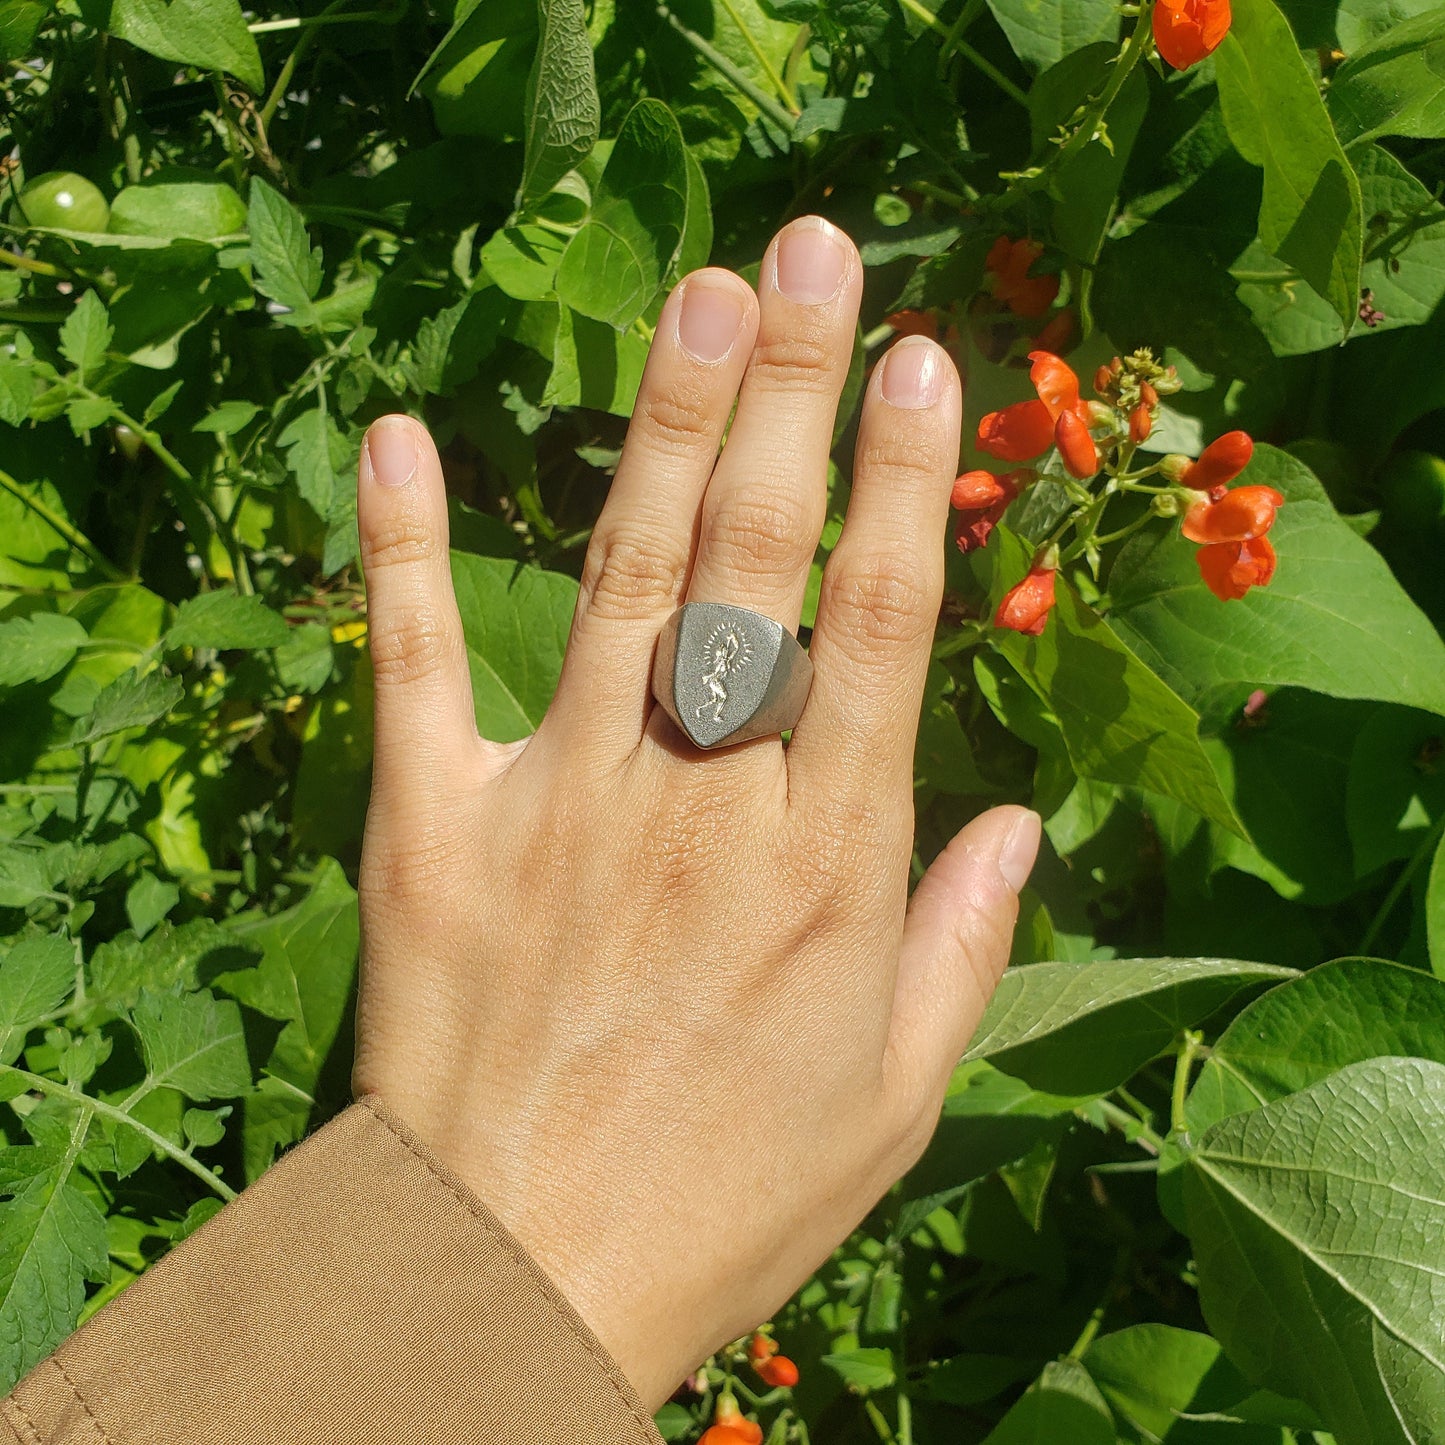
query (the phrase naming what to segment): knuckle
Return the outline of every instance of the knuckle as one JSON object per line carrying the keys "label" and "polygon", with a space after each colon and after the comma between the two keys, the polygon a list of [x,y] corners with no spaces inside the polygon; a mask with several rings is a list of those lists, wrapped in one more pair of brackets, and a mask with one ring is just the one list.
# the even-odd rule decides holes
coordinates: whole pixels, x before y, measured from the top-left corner
{"label": "knuckle", "polygon": [[935,570],[914,560],[879,553],[855,560],[835,550],[824,572],[821,587],[820,612],[825,610],[833,625],[841,631],[845,640],[864,650],[879,645],[910,646],[930,637],[935,629],[943,585]]}
{"label": "knuckle", "polygon": [[667,456],[691,455],[702,449],[715,450],[717,446],[715,409],[702,390],[679,387],[668,391],[646,395],[639,403],[635,424],[640,423],[640,433],[650,448]]}
{"label": "knuckle", "polygon": [[443,670],[452,657],[454,644],[450,629],[433,608],[417,605],[395,615],[385,616],[371,631],[371,651],[374,677],[378,686],[418,682]]}
{"label": "knuckle", "polygon": [[748,380],[765,388],[823,395],[831,394],[840,384],[842,365],[838,347],[832,339],[823,335],[794,332],[761,337],[756,344],[749,368]]}
{"label": "knuckle", "polygon": [[942,484],[941,477],[948,465],[941,448],[926,427],[899,428],[887,431],[883,436],[869,435],[860,440],[855,457],[855,477],[867,477],[889,494],[933,492]]}
{"label": "knuckle", "polygon": [[752,488],[739,491],[721,504],[708,544],[723,553],[727,560],[743,572],[770,576],[811,557],[814,549],[811,507],[793,491]]}
{"label": "knuckle", "polygon": [[589,545],[582,574],[578,615],[625,619],[648,618],[675,602],[684,587],[688,560],[626,534],[597,534]]}
{"label": "knuckle", "polygon": [[392,515],[374,520],[362,531],[360,539],[364,567],[369,572],[429,562],[438,555],[436,537],[421,517],[398,508]]}
{"label": "knuckle", "polygon": [[886,855],[894,829],[890,827],[880,807],[865,798],[853,798],[810,809],[799,846],[788,850],[784,860],[791,888],[806,902],[816,908],[830,908],[844,902],[857,909],[863,880],[878,866],[878,860]]}

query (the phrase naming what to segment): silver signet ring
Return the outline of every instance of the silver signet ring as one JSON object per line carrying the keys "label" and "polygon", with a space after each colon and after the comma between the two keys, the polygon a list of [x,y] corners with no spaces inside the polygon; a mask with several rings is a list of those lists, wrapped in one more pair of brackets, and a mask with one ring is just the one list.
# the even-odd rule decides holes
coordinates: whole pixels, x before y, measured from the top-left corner
{"label": "silver signet ring", "polygon": [[727,604],[690,602],[677,609],[665,623],[659,636],[651,680],[653,694],[672,720],[700,748],[709,749],[791,729],[800,717],[812,683],[813,667],[805,648],[779,622],[753,610]]}

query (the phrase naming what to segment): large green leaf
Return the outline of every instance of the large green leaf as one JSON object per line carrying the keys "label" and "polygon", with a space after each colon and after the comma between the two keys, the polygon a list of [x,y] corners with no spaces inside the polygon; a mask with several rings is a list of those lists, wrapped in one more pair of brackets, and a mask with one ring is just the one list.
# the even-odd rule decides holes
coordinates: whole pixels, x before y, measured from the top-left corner
{"label": "large green leaf", "polygon": [[181,606],[165,640],[167,647],[206,647],[219,650],[274,648],[285,642],[289,634],[285,619],[253,594],[240,594],[230,588],[221,588],[187,599]]}
{"label": "large green leaf", "polygon": [[1431,138],[1445,137],[1445,12],[1436,6],[1389,29],[1355,51],[1335,73],[1329,90],[1329,109],[1341,137],[1350,145],[1380,135]]}
{"label": "large green leaf", "polygon": [[1272,447],[1260,446],[1240,482],[1273,486],[1288,498],[1269,536],[1280,558],[1274,579],[1238,600],[1220,602],[1199,579],[1194,548],[1174,527],[1146,530],[1125,545],[1110,576],[1110,622],[1154,669],[1185,697],[1204,704],[1221,689],[1230,698],[1251,687],[1296,685],[1338,697],[1399,702],[1445,714],[1445,642],[1396,581],[1381,556],[1340,518],[1320,485],[1302,462]]}
{"label": "large green leaf", "polygon": [[1414,16],[1434,10],[1439,0],[1340,0],[1336,22],[1339,45],[1347,55],[1352,55],[1395,26]]}
{"label": "large green leaf", "polygon": [[556,287],[560,299],[585,316],[608,322],[621,331],[644,312],[664,283],[680,247],[686,218],[688,179],[682,134],[672,113],[660,100],[644,99],[629,111],[595,191],[590,215],[567,246],[557,272]]}
{"label": "large green leaf", "polygon": [[115,35],[160,58],[203,69],[226,71],[258,94],[264,91],[265,79],[257,46],[237,0],[113,0],[108,29]]}
{"label": "large green leaf", "polygon": [[518,204],[525,209],[547,194],[562,176],[586,158],[599,136],[600,112],[592,52],[582,0],[538,0],[540,28],[537,48],[526,90],[525,156]]}
{"label": "large green leaf", "polygon": [[157,670],[141,675],[132,669],[117,677],[98,693],[88,715],[76,721],[69,739],[69,746],[78,748],[129,729],[146,726],[165,716],[181,699],[184,690],[180,681]]}
{"label": "large green leaf", "polygon": [[14,944],[0,960],[0,1065],[11,1064],[20,1056],[28,1030],[49,1015],[68,997],[76,982],[76,958],[74,946],[58,935],[32,937]]}
{"label": "large green leaf", "polygon": [[570,577],[503,559],[452,552],[452,573],[465,634],[477,724],[482,736],[495,741],[511,741],[530,735],[540,722],[555,691],[577,596],[577,583]]}
{"label": "large green leaf", "polygon": [[[1061,579],[1056,604],[1044,633],[1038,639],[1001,629],[992,633],[991,641],[1051,710],[1062,731],[1070,761],[1081,777],[1143,788],[1176,799],[1235,832],[1243,830],[1198,739],[1199,716]],[[974,568],[989,580],[991,610],[1028,569],[1028,551],[1018,538],[1000,527],[987,548],[973,554]]]}
{"label": "large green leaf", "polygon": [[314,303],[322,277],[322,258],[319,248],[311,248],[302,214],[272,187],[258,177],[252,177],[247,226],[249,232],[250,252],[258,289],[288,310],[300,322],[310,322],[317,315]]}
{"label": "large green leaf", "polygon": [[1259,217],[1259,239],[1268,251],[1293,268],[1331,305],[1347,327],[1358,310],[1364,220],[1359,184],[1330,122],[1316,82],[1301,57],[1289,25],[1272,0],[1233,0],[1233,28],[1215,58],[1220,96],[1229,133],[1241,155],[1264,171],[1264,190]]}
{"label": "large green leaf", "polygon": [[1379,960],[1343,959],[1315,968],[1267,992],[1241,1012],[1220,1037],[1201,1071],[1186,1103],[1190,1129],[1198,1134],[1225,1117],[1251,1110],[1312,1085],[1348,1065],[1374,1057],[1400,1055],[1445,1062],[1445,982],[1422,971]]}
{"label": "large green leaf", "polygon": [[1143,959],[1039,963],[1006,970],[964,1058],[985,1060],[1037,1089],[1064,1096],[1104,1093],[1125,1082],[1142,1065],[1165,1050],[1182,1029],[1198,1024],[1243,990],[1297,976],[1293,970],[1260,963],[1215,959]]}
{"label": "large green leaf", "polygon": [[43,681],[62,669],[88,639],[85,629],[76,619],[64,614],[39,612],[30,615],[0,622],[0,687],[10,687],[24,682]]}
{"label": "large green leaf", "polygon": [[[1117,42],[1119,30],[1119,9],[1111,0],[988,0],[989,7],[1019,58],[1032,68],[1044,70],[1094,42]],[[1108,75],[1099,65],[1094,90],[1102,89]]]}
{"label": "large green leaf", "polygon": [[248,1090],[252,1080],[239,1009],[233,1001],[217,999],[207,988],[190,993],[166,995],[144,992],[129,1018],[142,1043],[150,1088],[172,1088],[197,1101],[238,1096]]}
{"label": "large green leaf", "polygon": [[1116,1445],[1114,1422],[1108,1406],[1085,1368],[1077,1360],[1065,1359],[1047,1364],[1041,1374],[987,1437],[982,1445],[1041,1445],[1045,1442],[1069,1441],[1069,1445]]}
{"label": "large green leaf", "polygon": [[1440,1159],[1445,1156],[1445,1064],[1413,1058],[1378,1058],[1348,1066],[1306,1089],[1210,1128],[1184,1164],[1184,1199],[1205,1318],[1234,1361],[1261,1384],[1314,1406],[1339,1445],[1441,1445],[1445,1437],[1445,1282],[1440,1242],[1445,1236],[1445,1203],[1440,1190]]}

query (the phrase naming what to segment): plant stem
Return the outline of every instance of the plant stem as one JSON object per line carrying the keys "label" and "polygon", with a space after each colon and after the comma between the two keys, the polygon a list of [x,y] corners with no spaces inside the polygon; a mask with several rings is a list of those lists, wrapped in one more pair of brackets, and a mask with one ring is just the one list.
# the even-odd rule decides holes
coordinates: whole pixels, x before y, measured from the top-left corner
{"label": "plant stem", "polygon": [[16,1075],[25,1081],[28,1088],[70,1101],[100,1116],[130,1127],[147,1139],[151,1144],[202,1181],[227,1203],[237,1197],[237,1192],[224,1183],[218,1176],[188,1153],[122,1110],[71,1087],[11,1065],[0,1065],[0,1070]]}
{"label": "plant stem", "polygon": [[14,477],[0,468],[0,487],[9,492],[47,524],[72,547],[86,557],[109,582],[122,582],[132,580],[104,556],[97,547],[67,520],[38,498],[28,493]]}
{"label": "plant stem", "polygon": [[1358,951],[1362,955],[1368,955],[1382,930],[1421,864],[1433,853],[1445,828],[1445,814],[1430,827],[1403,867],[1377,910],[1361,940]]}
{"label": "plant stem", "polygon": [[1107,1120],[1127,1136],[1133,1135],[1133,1141],[1148,1153],[1158,1157],[1166,1143],[1163,1137],[1142,1119],[1107,1098],[1101,1098],[1095,1102]]}
{"label": "plant stem", "polygon": [[1174,1132],[1182,1137],[1187,1135],[1187,1120],[1185,1108],[1193,1063],[1202,1046],[1202,1036],[1198,1031],[1186,1030],[1181,1035],[1171,1096],[1171,1126]]}
{"label": "plant stem", "polygon": [[791,135],[796,117],[758,86],[729,59],[676,17],[665,3],[657,6],[657,14],[703,59],[746,96],[787,135]]}

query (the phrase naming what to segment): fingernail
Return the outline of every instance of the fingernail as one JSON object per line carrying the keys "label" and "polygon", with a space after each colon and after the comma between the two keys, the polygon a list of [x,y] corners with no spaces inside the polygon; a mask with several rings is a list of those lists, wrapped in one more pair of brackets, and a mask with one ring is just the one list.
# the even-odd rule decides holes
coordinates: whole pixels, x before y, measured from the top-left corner
{"label": "fingernail", "polygon": [[735,285],[712,282],[705,278],[694,278],[685,284],[677,325],[679,341],[688,354],[700,362],[713,363],[721,360],[730,352],[741,327],[744,311],[744,301]]}
{"label": "fingernail", "polygon": [[1037,857],[1041,839],[1041,817],[1033,811],[1025,811],[1015,824],[1000,852],[998,863],[1000,872],[1010,889],[1016,893],[1022,890],[1028,880]]}
{"label": "fingernail", "polygon": [[775,277],[778,290],[787,298],[798,303],[813,305],[828,301],[838,293],[845,275],[847,262],[846,252],[836,229],[820,217],[806,217],[786,228],[778,243],[775,262]]}
{"label": "fingernail", "polygon": [[936,404],[941,394],[944,378],[942,355],[939,347],[925,337],[912,336],[899,339],[884,356],[881,390],[885,399],[896,407],[918,409]]}
{"label": "fingernail", "polygon": [[376,482],[384,486],[400,486],[409,483],[417,472],[418,452],[414,425],[406,418],[386,417],[373,424],[366,433],[363,445],[362,465]]}

